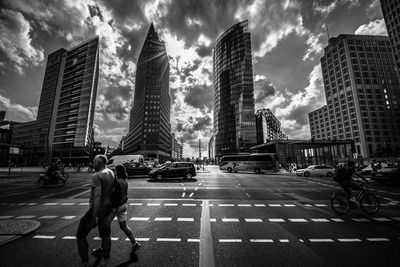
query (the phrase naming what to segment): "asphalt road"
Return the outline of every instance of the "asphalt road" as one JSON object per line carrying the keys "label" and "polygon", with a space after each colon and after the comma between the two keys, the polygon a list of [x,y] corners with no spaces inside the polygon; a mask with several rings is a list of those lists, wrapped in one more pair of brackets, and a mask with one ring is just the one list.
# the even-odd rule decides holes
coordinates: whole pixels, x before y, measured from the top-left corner
{"label": "asphalt road", "polygon": [[[305,266],[397,266],[400,261],[400,186],[370,183],[371,192],[379,196],[382,206],[378,214],[369,217],[359,209],[350,211],[347,216],[339,216],[333,213],[329,205],[331,193],[340,190],[330,178],[316,177],[307,178],[281,174],[223,173],[215,167],[207,167],[206,172],[200,173],[192,181],[174,180],[153,183],[144,178],[129,179],[129,224],[142,245],[135,259],[129,259],[130,245],[114,221],[112,227],[112,266]],[[0,247],[0,266],[80,266],[74,237],[80,217],[88,207],[90,173],[73,174],[64,188],[39,188],[36,183],[37,175],[29,175],[16,178],[0,178],[0,219],[33,219],[41,222],[41,227],[34,232]],[[100,246],[97,229],[90,234],[90,249]],[[96,262],[92,256],[91,263]]]}

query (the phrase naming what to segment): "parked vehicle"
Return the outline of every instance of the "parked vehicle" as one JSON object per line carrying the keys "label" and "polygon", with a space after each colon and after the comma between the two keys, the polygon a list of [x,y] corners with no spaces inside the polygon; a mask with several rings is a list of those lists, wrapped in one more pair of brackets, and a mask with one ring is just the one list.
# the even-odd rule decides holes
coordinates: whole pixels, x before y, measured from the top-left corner
{"label": "parked vehicle", "polygon": [[335,168],[331,166],[326,165],[310,165],[310,166],[304,169],[300,169],[296,171],[296,174],[299,176],[309,177],[310,176],[323,176],[332,177],[335,171]]}
{"label": "parked vehicle", "polygon": [[153,169],[147,165],[143,163],[137,162],[131,162],[129,163],[124,163],[127,173],[129,177],[137,175],[146,175]]}
{"label": "parked vehicle", "polygon": [[231,155],[222,157],[220,162],[219,169],[221,170],[225,170],[229,172],[248,171],[253,171],[256,173],[260,173],[264,170],[277,170],[279,165],[279,158],[277,154],[273,153],[252,153],[254,154],[242,155]]}
{"label": "parked vehicle", "polygon": [[125,163],[139,162],[142,163],[144,162],[144,157],[141,155],[117,155],[110,158],[107,163],[107,167],[114,170],[117,165],[121,165]]}
{"label": "parked vehicle", "polygon": [[182,177],[185,179],[192,179],[196,174],[195,166],[193,163],[189,162],[174,162],[168,165],[163,165],[162,167],[154,169],[149,172],[149,175],[151,179],[155,179],[160,181],[166,178],[173,178]]}
{"label": "parked vehicle", "polygon": [[373,176],[370,178],[382,184],[388,182],[395,182],[399,183],[400,181],[400,167],[398,166],[396,167],[384,168],[380,170]]}

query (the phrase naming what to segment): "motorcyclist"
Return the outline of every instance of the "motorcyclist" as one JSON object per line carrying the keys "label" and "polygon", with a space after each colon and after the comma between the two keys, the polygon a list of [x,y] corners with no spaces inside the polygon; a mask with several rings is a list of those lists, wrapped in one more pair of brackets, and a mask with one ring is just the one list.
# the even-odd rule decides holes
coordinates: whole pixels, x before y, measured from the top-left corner
{"label": "motorcyclist", "polygon": [[51,163],[51,164],[46,171],[46,176],[48,179],[50,183],[54,183],[58,182],[59,174],[59,165],[56,163]]}

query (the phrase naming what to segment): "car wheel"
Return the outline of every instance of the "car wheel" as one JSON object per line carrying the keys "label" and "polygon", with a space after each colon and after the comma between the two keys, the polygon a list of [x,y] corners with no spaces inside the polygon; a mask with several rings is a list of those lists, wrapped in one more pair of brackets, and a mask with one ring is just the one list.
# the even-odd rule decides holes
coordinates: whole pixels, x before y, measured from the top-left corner
{"label": "car wheel", "polygon": [[306,173],[305,171],[303,175],[305,176],[303,177],[309,177],[310,175],[310,173],[306,171]]}
{"label": "car wheel", "polygon": [[163,180],[163,176],[161,174],[157,174],[156,177],[156,178],[158,181],[162,181]]}
{"label": "car wheel", "polygon": [[229,173],[232,172],[232,168],[230,167],[228,167],[227,170]]}
{"label": "car wheel", "polygon": [[192,179],[193,178],[191,174],[189,173],[188,172],[184,178],[187,179]]}
{"label": "car wheel", "polygon": [[333,173],[331,172],[327,172],[327,177],[332,177]]}

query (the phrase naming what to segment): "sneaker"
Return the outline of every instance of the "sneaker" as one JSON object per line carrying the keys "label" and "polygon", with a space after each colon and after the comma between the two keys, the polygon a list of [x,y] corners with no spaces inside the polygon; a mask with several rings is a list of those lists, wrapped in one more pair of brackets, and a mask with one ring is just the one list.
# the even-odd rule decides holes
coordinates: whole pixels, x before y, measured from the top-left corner
{"label": "sneaker", "polygon": [[100,258],[104,256],[104,252],[103,248],[96,248],[98,249],[93,249],[92,253],[90,254],[96,257]]}
{"label": "sneaker", "polygon": [[130,255],[132,256],[140,247],[141,246],[140,243],[136,242],[134,242],[136,243],[132,245],[132,249]]}

